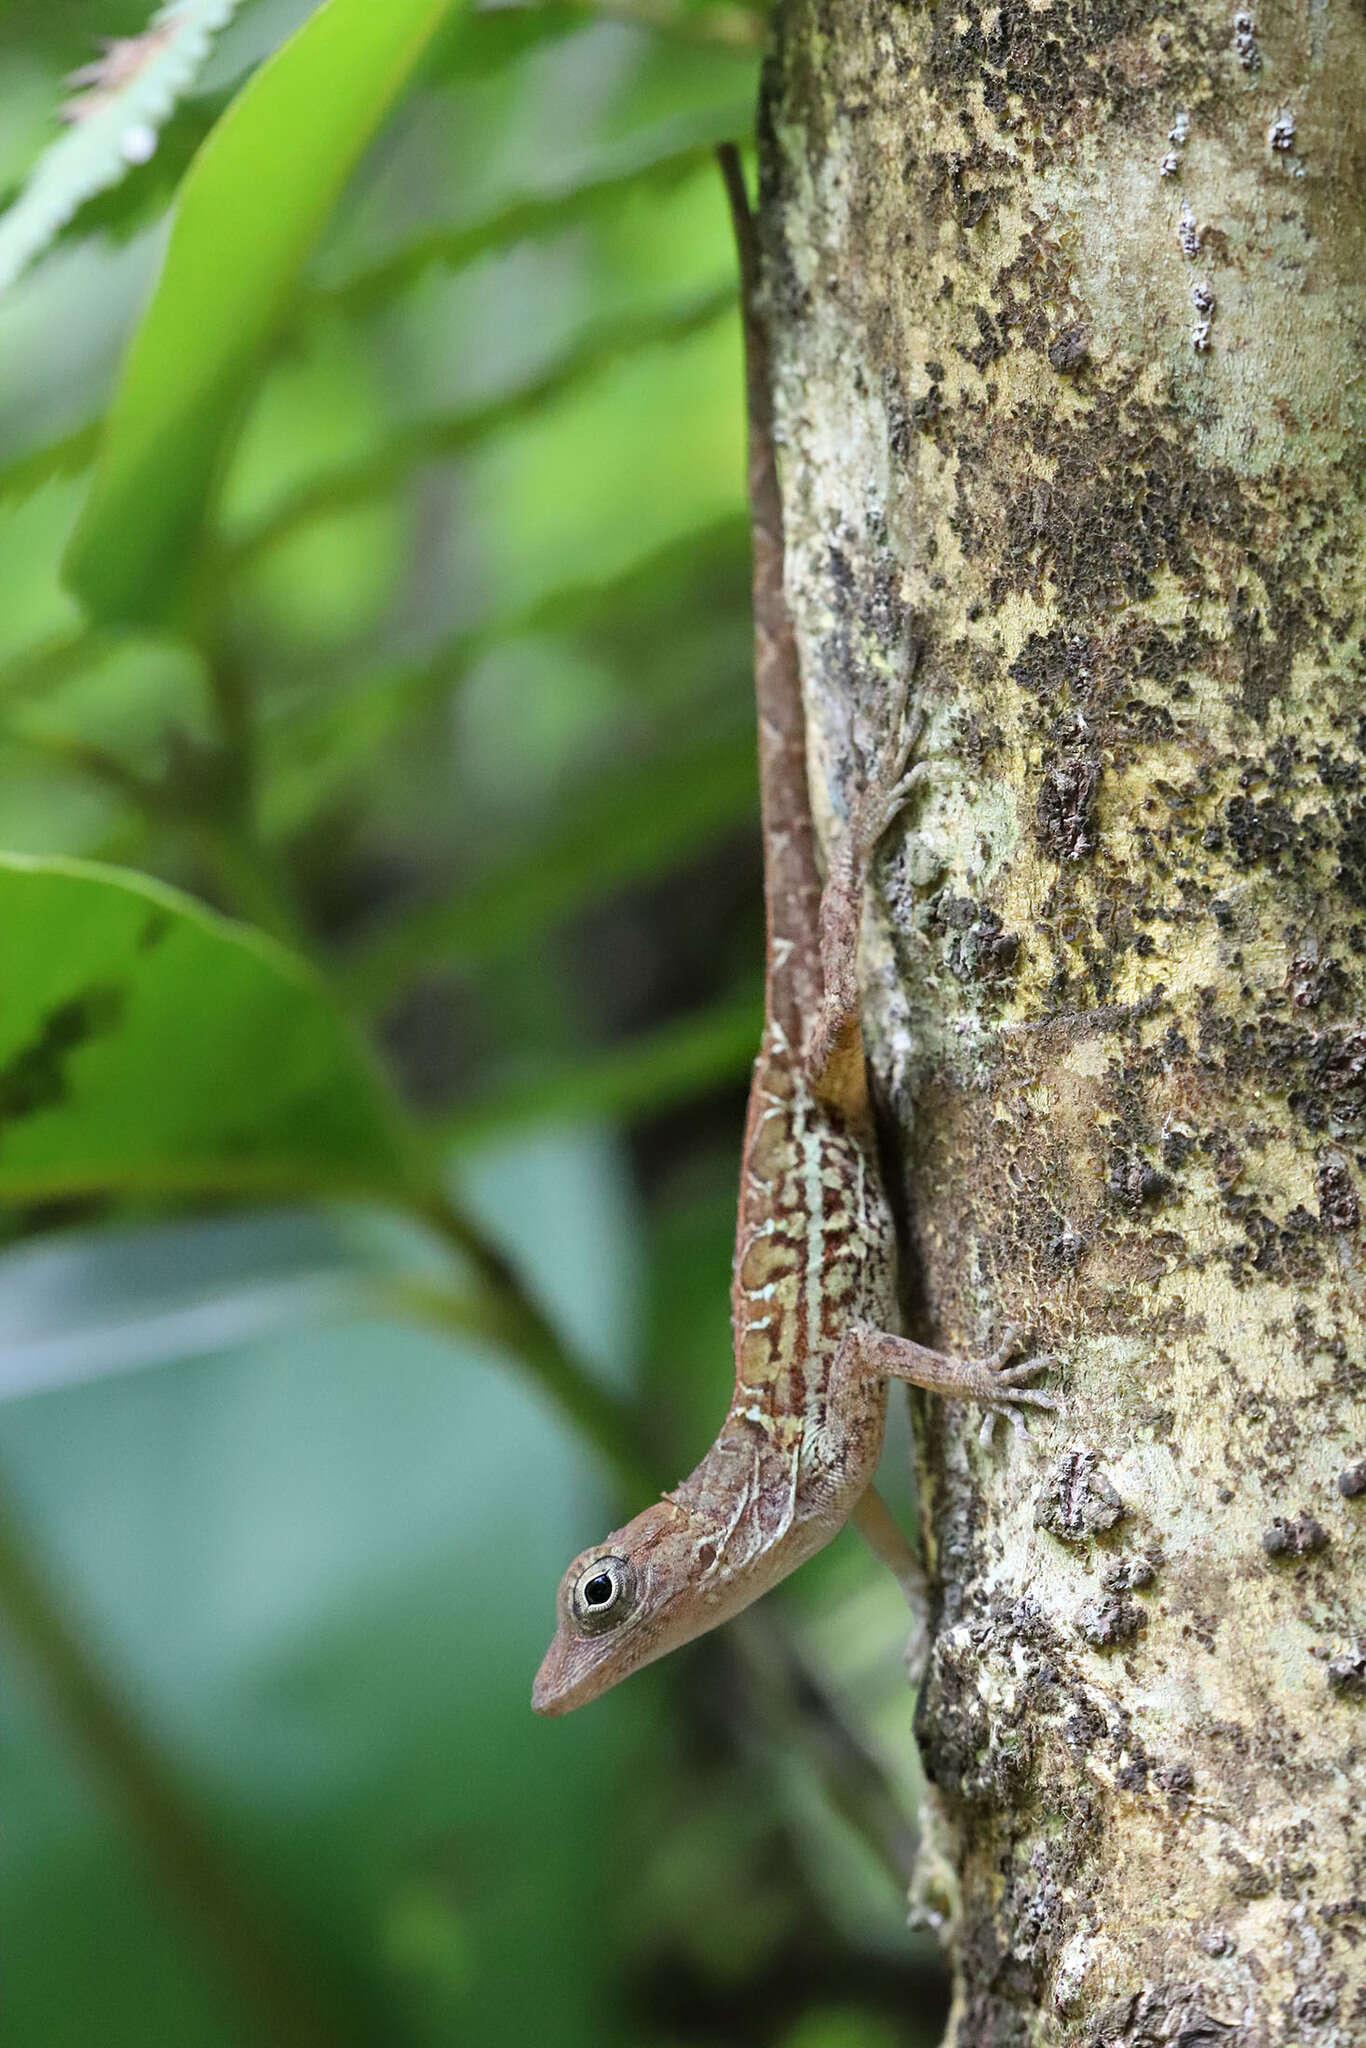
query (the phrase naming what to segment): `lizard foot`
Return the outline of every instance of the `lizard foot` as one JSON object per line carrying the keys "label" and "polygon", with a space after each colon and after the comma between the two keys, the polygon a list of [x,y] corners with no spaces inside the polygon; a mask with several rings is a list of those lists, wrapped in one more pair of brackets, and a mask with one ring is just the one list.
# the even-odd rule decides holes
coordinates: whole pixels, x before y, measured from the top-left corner
{"label": "lizard foot", "polygon": [[1045,1353],[1021,1357],[1023,1337],[1013,1325],[1006,1330],[995,1352],[985,1360],[972,1362],[984,1380],[976,1397],[987,1405],[978,1436],[983,1445],[990,1445],[998,1416],[1004,1413],[1019,1436],[1027,1434],[1025,1407],[1056,1412],[1063,1406],[1058,1397],[1027,1384],[1033,1377],[1056,1366],[1056,1357]]}
{"label": "lizard foot", "polygon": [[910,706],[910,684],[917,664],[913,658],[904,664],[890,703],[883,742],[876,762],[863,762],[863,787],[852,822],[853,830],[864,864],[916,790],[947,771],[948,764],[915,759],[927,722],[922,706]]}

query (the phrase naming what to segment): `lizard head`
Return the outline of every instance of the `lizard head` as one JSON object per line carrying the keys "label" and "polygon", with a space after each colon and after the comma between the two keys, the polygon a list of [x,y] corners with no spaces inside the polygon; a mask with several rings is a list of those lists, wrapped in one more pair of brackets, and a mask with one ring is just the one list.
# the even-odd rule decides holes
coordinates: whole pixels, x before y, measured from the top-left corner
{"label": "lizard head", "polygon": [[719,1618],[695,1593],[699,1568],[687,1516],[667,1498],[648,1508],[601,1543],[581,1553],[568,1568],[558,1589],[556,1633],[533,1684],[532,1705],[538,1714],[559,1715],[598,1696],[631,1673],[706,1630]]}

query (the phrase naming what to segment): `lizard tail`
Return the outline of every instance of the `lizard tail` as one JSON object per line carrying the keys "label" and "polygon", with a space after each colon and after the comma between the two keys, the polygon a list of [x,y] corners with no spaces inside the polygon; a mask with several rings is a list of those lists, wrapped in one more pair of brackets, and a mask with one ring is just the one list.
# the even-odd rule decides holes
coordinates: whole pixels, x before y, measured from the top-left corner
{"label": "lizard tail", "polygon": [[748,421],[748,480],[752,522],[756,692],[768,942],[768,1012],[794,1048],[801,1046],[821,1003],[819,909],[821,888],[807,782],[805,722],[796,645],[785,597],[782,505],[774,450],[771,361],[767,328],[759,309],[759,244],[737,147],[727,142],[716,151],[733,221],[741,275]]}

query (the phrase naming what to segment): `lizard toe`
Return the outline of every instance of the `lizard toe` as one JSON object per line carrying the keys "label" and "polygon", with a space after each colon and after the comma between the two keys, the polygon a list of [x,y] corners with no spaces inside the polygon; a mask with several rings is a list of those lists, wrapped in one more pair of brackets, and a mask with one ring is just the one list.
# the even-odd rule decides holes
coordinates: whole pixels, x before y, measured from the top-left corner
{"label": "lizard toe", "polygon": [[1008,1324],[996,1349],[986,1362],[987,1368],[995,1375],[999,1375],[1017,1355],[1023,1343],[1023,1333],[1019,1326]]}
{"label": "lizard toe", "polygon": [[1059,1364],[1055,1355],[1043,1353],[998,1368],[997,1377],[1002,1384],[1016,1387],[1024,1385],[1030,1378],[1053,1369]]}

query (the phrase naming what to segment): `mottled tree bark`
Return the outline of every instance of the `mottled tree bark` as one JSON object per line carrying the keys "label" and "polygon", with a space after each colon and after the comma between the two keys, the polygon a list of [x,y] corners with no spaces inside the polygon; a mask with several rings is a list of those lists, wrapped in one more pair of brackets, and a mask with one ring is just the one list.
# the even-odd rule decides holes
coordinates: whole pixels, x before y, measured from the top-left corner
{"label": "mottled tree bark", "polygon": [[843,810],[898,670],[915,659],[938,779],[887,849],[865,951],[868,1030],[905,1189],[920,1290],[917,1334],[980,1352],[1014,1321],[1059,1355],[1067,1418],[984,1450],[970,1415],[926,1407],[920,1446],[937,1630],[918,1717],[952,1911],[956,2044],[1366,2044],[1366,1319],[1359,1206],[1366,1177],[1366,458],[1366,17],[1350,0],[1292,0],[1254,15],[1231,0],[790,1],[766,87],[763,171],[792,598],[802,648],[817,802]]}

